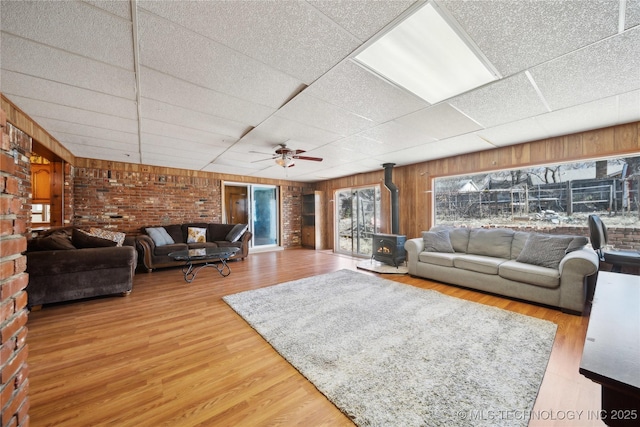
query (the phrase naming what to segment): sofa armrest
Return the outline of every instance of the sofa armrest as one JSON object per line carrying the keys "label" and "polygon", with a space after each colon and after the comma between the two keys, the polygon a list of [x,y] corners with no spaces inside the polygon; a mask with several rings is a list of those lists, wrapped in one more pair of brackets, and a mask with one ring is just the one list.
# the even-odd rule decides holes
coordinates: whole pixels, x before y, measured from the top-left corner
{"label": "sofa armrest", "polygon": [[586,300],[589,293],[588,285],[593,284],[599,267],[599,260],[597,255],[594,250],[585,247],[565,255],[559,264],[560,280],[560,306],[566,309],[573,310],[577,312],[583,312]]}
{"label": "sofa armrest", "polygon": [[408,239],[405,243],[404,247],[407,253],[407,261],[408,273],[412,275],[417,275],[417,267],[418,257],[420,253],[424,250],[424,241],[422,237],[418,238]]}
{"label": "sofa armrest", "polygon": [[137,235],[136,238],[136,246],[140,251],[143,264],[147,270],[147,272],[151,272],[153,267],[152,259],[154,252],[155,248],[155,244],[153,240],[147,235]]}
{"label": "sofa armrest", "polygon": [[250,243],[251,242],[252,234],[250,231],[246,231],[241,237],[239,241],[242,243],[240,252],[236,253],[233,258],[239,258],[244,260],[248,255]]}

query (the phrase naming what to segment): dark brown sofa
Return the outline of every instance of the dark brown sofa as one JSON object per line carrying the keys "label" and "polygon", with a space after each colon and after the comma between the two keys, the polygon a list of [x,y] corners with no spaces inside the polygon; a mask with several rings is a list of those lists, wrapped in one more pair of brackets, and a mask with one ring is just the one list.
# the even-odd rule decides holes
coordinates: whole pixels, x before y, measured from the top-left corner
{"label": "dark brown sofa", "polygon": [[[241,249],[229,259],[239,259],[244,260],[248,255],[250,241],[252,236],[251,232],[243,229],[247,225],[233,224],[201,223],[186,223],[170,225],[147,227],[142,227],[140,235],[136,236],[136,244],[140,253],[141,262],[149,273],[156,268],[183,266],[185,261],[176,261],[168,255],[172,252],[183,250],[211,247],[236,247]],[[156,229],[163,228],[174,243],[164,244],[157,244],[149,234],[148,229]],[[189,242],[189,228],[206,230],[201,241]],[[230,239],[229,233],[233,230],[241,230],[236,239]],[[193,263],[206,262],[206,260],[200,260]]]}
{"label": "dark brown sofa", "polygon": [[137,262],[137,252],[134,245],[134,238],[127,238],[122,246],[115,246],[115,242],[109,243],[97,243],[84,235],[83,244],[77,243],[81,236],[75,240],[70,236],[74,232],[72,228],[64,228],[32,240],[26,253],[29,281],[26,289],[28,296],[28,306],[33,309],[45,304],[82,299],[91,297],[111,295],[127,295],[132,291],[133,279]]}

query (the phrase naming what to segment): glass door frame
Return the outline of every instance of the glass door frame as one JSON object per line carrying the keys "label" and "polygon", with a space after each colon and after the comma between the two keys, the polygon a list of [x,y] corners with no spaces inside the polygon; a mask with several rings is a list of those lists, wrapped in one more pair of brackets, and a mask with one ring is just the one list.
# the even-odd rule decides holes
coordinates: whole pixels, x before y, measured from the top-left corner
{"label": "glass door frame", "polygon": [[[354,211],[353,213],[354,200],[351,201],[352,209],[351,217],[352,219],[352,230],[351,237],[352,241],[351,250],[342,249],[340,243],[341,236],[340,229],[340,222],[341,218],[340,213],[341,206],[339,197],[339,193],[350,192],[352,198],[357,197],[360,192],[364,190],[375,190],[373,215],[370,218],[374,221],[371,225],[371,230],[365,232],[371,234],[371,242],[372,240],[372,235],[379,232],[381,219],[381,185],[366,185],[366,186],[342,188],[334,191],[334,252],[360,257],[370,257],[372,253],[366,253],[362,252],[361,234],[358,230],[355,237],[353,231],[353,223]],[[356,203],[355,215],[356,221],[356,229],[360,230],[360,225],[357,224],[360,218],[360,203]],[[366,231],[367,229],[366,225],[362,225]]]}
{"label": "glass door frame", "polygon": [[[248,229],[252,234],[250,245],[250,249],[262,249],[275,248],[279,247],[282,240],[281,234],[282,230],[281,224],[282,212],[280,200],[281,200],[281,191],[280,186],[263,184],[252,184],[229,181],[222,181],[221,189],[222,191],[222,221],[228,224],[226,200],[226,192],[225,190],[227,186],[239,187],[243,187],[247,189],[246,205],[247,207]],[[254,228],[254,188],[267,188],[275,190],[275,208],[276,242],[273,244],[256,245],[256,234]]]}

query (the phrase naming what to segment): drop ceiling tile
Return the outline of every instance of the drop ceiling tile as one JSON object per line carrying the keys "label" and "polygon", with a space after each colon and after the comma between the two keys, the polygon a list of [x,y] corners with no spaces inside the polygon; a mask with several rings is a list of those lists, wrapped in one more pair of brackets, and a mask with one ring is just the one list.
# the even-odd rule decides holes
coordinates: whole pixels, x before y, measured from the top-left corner
{"label": "drop ceiling tile", "polygon": [[193,170],[200,170],[208,164],[212,160],[201,157],[181,157],[179,150],[174,150],[176,151],[161,153],[163,154],[151,152],[150,153],[143,151],[142,158],[142,163],[148,165],[178,168]]}
{"label": "drop ceiling tile", "polygon": [[635,121],[640,121],[640,91],[635,91],[619,95],[619,115],[618,119],[619,123],[627,123]]}
{"label": "drop ceiling tile", "polygon": [[415,2],[415,0],[408,0],[386,1],[370,2],[360,1],[338,2],[331,0],[322,0],[318,1],[312,0],[307,2],[309,3],[349,32],[362,41],[366,41],[385,27],[390,22],[394,20]]}
{"label": "drop ceiling tile", "polygon": [[539,116],[535,119],[546,129],[550,136],[556,136],[569,134],[584,130],[587,130],[611,126],[619,123],[619,100],[617,96],[613,96],[588,103],[574,106],[559,110]]}
{"label": "drop ceiling tile", "polygon": [[391,121],[368,129],[358,134],[359,135],[401,148],[411,147],[421,143],[433,142],[436,139],[426,136],[424,132],[413,127],[401,124],[397,121]]}
{"label": "drop ceiling tile", "polygon": [[442,103],[405,116],[395,120],[400,124],[412,127],[417,130],[423,132],[425,137],[437,139],[442,139],[475,131],[481,129],[482,127],[447,103]]}
{"label": "drop ceiling tile", "polygon": [[280,109],[275,116],[305,124],[344,136],[352,135],[375,125],[376,123],[370,120],[347,111],[339,107],[309,95],[307,95],[303,92]]}
{"label": "drop ceiling tile", "polygon": [[366,158],[375,155],[385,153],[389,151],[389,147],[383,143],[357,135],[353,135],[334,142],[329,145],[337,147],[349,153],[347,157],[349,161],[354,161]]}
{"label": "drop ceiling tile", "polygon": [[140,126],[141,132],[151,135],[155,135],[167,137],[177,140],[181,140],[194,142],[202,144],[224,147],[228,147],[234,143],[237,139],[228,136],[192,128],[186,127],[181,124],[176,124],[144,118],[140,122]]}
{"label": "drop ceiling tile", "polygon": [[548,132],[534,117],[512,122],[493,127],[476,132],[478,136],[497,146],[504,146],[513,145],[530,141],[538,140],[550,137]]}
{"label": "drop ceiling tile", "polygon": [[204,166],[201,170],[203,171],[224,174],[228,174],[244,176],[248,176],[256,170],[252,168],[247,168],[246,165],[239,166],[215,163]]}
{"label": "drop ceiling tile", "polygon": [[462,95],[448,101],[452,105],[473,119],[484,127],[491,127],[545,113],[548,111],[531,83],[523,72],[512,77],[500,80],[490,85],[485,86]]}
{"label": "drop ceiling tile", "polygon": [[2,77],[5,95],[10,97],[15,94],[27,98],[36,99],[41,101],[100,113],[133,120],[137,120],[137,109],[135,101],[113,96],[59,83],[9,71],[4,71]]}
{"label": "drop ceiling tile", "polygon": [[[243,123],[237,122],[206,114],[197,112],[180,107],[145,98],[141,99],[141,114],[143,119],[150,119],[156,121],[179,125],[189,128],[204,131],[221,135],[227,135],[230,140],[235,140],[245,133],[249,126]],[[150,133],[158,133],[157,131],[149,130]],[[148,126],[152,126],[151,121]]]}
{"label": "drop ceiling tile", "polygon": [[271,148],[280,143],[296,144],[295,148],[303,149],[307,150],[313,147],[326,144],[341,138],[339,134],[335,133],[315,127],[289,120],[276,116],[272,116],[264,122],[259,125],[243,138],[239,147],[246,142]]}
{"label": "drop ceiling tile", "polygon": [[279,70],[307,84],[311,83],[354,50],[361,43],[305,2],[170,2],[144,1],[137,3],[142,7],[233,49],[275,69]]}
{"label": "drop ceiling tile", "polygon": [[227,150],[216,158],[213,162],[214,165],[224,165],[237,167],[252,170],[260,170],[270,166],[274,161],[271,155],[267,154],[247,153],[243,153]]}
{"label": "drop ceiling tile", "polygon": [[26,2],[2,2],[2,31],[71,53],[131,71],[134,69],[132,35],[132,23],[83,2],[69,2],[30,1]]}
{"label": "drop ceiling tile", "polygon": [[629,29],[635,26],[640,25],[640,0],[627,0],[626,2],[625,25],[625,29]]}
{"label": "drop ceiling tile", "polygon": [[136,163],[140,163],[140,157],[137,150],[125,150],[127,151],[111,149],[106,147],[98,147],[82,145],[69,144],[64,145],[68,150],[72,152],[74,156],[84,158],[123,162]]}
{"label": "drop ceiling tile", "polygon": [[176,105],[191,110],[249,124],[254,126],[263,121],[275,112],[275,108],[254,103],[216,91],[207,89],[171,76],[161,73],[146,67],[142,67],[140,80],[141,94],[146,98],[152,99],[166,103]]}
{"label": "drop ceiling tile", "polygon": [[151,14],[142,12],[138,14],[140,49],[140,61],[142,65],[203,87],[277,109],[302,87],[303,83],[297,79],[203,36]]}
{"label": "drop ceiling tile", "polygon": [[143,154],[149,154],[153,153],[157,154],[174,153],[180,152],[176,157],[188,157],[195,156],[208,159],[212,159],[224,152],[226,148],[214,145],[204,144],[191,141],[187,141],[164,136],[153,135],[142,133],[140,137]]}
{"label": "drop ceiling tile", "polygon": [[556,110],[619,94],[640,88],[640,27],[619,35],[531,69],[531,74],[552,110]]}
{"label": "drop ceiling tile", "polygon": [[446,8],[503,76],[508,76],[603,39],[617,33],[619,1],[605,0],[575,1],[476,1],[438,0],[438,4]]}
{"label": "drop ceiling tile", "polygon": [[131,3],[126,1],[100,0],[83,0],[84,2],[92,5],[99,8],[103,9],[108,12],[125,19],[126,20],[131,21]]}
{"label": "drop ceiling tile", "polygon": [[66,121],[105,129],[118,130],[129,133],[137,133],[137,121],[69,107],[20,97],[13,96],[9,99],[24,111],[28,111],[30,115],[43,117],[62,121]]}
{"label": "drop ceiling tile", "polygon": [[430,104],[380,78],[351,61],[344,61],[319,79],[305,90],[305,94],[311,95],[319,99],[343,108],[348,111],[378,123],[382,123],[429,106]]}
{"label": "drop ceiling tile", "polygon": [[57,139],[64,138],[63,135],[73,135],[81,137],[86,137],[91,139],[112,141],[129,144],[138,144],[138,133],[125,132],[115,129],[109,129],[99,128],[94,126],[75,123],[63,120],[52,119],[35,115],[29,116],[43,127]]}
{"label": "drop ceiling tile", "polygon": [[478,151],[482,151],[495,148],[495,146],[485,141],[475,134],[466,134],[443,140],[425,144],[402,150],[380,159],[381,160],[388,160],[400,165],[412,164],[420,162],[453,156]]}
{"label": "drop ceiling tile", "polygon": [[66,146],[70,144],[76,147],[82,146],[89,150],[95,148],[98,152],[105,149],[127,152],[138,152],[139,145],[137,141],[131,141],[127,142],[117,141],[100,138],[94,138],[85,136],[61,133],[57,131],[53,136],[61,143]]}
{"label": "drop ceiling tile", "polygon": [[135,99],[135,77],[133,72],[118,67],[110,66],[104,63],[92,60],[9,35],[3,32],[1,40],[2,61],[1,65],[3,71],[12,71],[73,86],[128,99]]}

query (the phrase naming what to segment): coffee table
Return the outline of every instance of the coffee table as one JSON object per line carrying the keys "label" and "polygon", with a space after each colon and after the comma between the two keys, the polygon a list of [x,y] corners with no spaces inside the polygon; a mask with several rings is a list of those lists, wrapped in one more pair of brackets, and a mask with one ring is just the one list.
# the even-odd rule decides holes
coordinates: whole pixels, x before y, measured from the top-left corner
{"label": "coffee table", "polygon": [[[186,261],[183,270],[184,278],[187,283],[191,283],[196,277],[198,273],[202,268],[209,267],[215,268],[221,276],[225,277],[231,274],[231,270],[227,263],[228,259],[241,249],[235,247],[213,247],[209,248],[204,248],[183,250],[169,253],[168,255],[177,261]],[[205,260],[205,263],[194,267],[193,262]]]}

